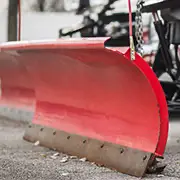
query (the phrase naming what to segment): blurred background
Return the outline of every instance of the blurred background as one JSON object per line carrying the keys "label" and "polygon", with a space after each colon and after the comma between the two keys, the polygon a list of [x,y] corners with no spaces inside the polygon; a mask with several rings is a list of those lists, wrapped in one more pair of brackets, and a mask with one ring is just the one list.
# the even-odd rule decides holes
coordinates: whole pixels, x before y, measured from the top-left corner
{"label": "blurred background", "polygon": [[[66,27],[80,27],[84,19],[85,13],[82,9],[83,9],[83,5],[80,7],[83,1],[83,0],[21,0],[22,17],[21,38],[22,40],[43,39],[48,39],[59,38],[59,29]],[[8,41],[8,13],[9,5],[19,1],[17,0],[1,0],[0,7],[0,21],[1,25],[0,34],[0,42]],[[109,0],[88,0],[90,1],[84,0],[85,4],[86,6],[91,7],[91,10],[87,9],[91,15],[91,19],[97,21],[97,13],[101,12],[104,6],[108,4]],[[111,8],[113,8],[110,13],[117,13],[128,12],[127,4],[127,0],[119,0],[112,3]],[[112,23],[108,23],[103,27],[107,32],[102,36],[111,36],[115,34],[115,33],[110,32],[118,26],[116,22]],[[143,15],[145,28],[151,24],[151,15]],[[131,0],[132,2],[133,11],[135,11],[136,7],[137,0]],[[157,2],[157,0],[145,0],[148,2],[153,2],[153,1]],[[82,35],[77,33],[76,36],[80,36]],[[11,30],[12,28],[12,21],[11,24]]]}
{"label": "blurred background", "polygon": [[[22,8],[22,40],[40,39],[49,38],[57,38],[58,34],[58,29],[65,26],[70,26],[79,22],[80,22],[82,17],[78,16],[75,16],[74,10],[77,9],[78,4],[78,0],[47,0],[43,1],[39,0],[21,0]],[[1,0],[0,5],[0,21],[1,25],[0,32],[0,42],[2,42],[7,41],[8,33],[7,35],[8,29],[7,31],[8,25],[8,8],[9,0]]]}

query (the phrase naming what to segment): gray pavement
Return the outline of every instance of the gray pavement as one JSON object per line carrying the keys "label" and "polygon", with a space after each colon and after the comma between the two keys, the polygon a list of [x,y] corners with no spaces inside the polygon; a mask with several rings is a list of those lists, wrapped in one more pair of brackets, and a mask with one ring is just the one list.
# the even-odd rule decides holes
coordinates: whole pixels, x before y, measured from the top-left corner
{"label": "gray pavement", "polygon": [[[22,139],[24,131],[24,127],[28,124],[25,124],[31,119],[32,115],[31,113],[23,112],[17,110],[15,111],[6,109],[3,115],[7,117],[0,117],[0,152],[1,150],[0,159],[0,180],[67,180],[114,180],[139,179],[137,178],[131,177],[108,169],[103,167],[99,167],[89,162],[82,162],[77,159],[69,159],[66,163],[61,162],[62,158],[67,156],[65,154],[61,154],[54,158],[52,157],[56,152],[27,142]],[[175,180],[180,179],[180,121],[172,121],[170,124],[170,130],[168,143],[165,155],[165,159],[164,162],[167,163],[167,166],[163,173],[158,175],[148,175],[143,179],[147,180],[151,179],[154,180],[158,179],[167,180]],[[25,121],[18,121],[18,117],[21,117],[21,120],[24,118]],[[0,113],[4,112],[1,107]]]}

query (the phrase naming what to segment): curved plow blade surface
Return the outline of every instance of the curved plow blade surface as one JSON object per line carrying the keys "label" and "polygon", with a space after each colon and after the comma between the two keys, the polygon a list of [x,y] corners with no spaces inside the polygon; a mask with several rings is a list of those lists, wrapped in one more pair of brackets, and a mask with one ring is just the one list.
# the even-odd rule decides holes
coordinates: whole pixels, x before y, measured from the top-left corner
{"label": "curved plow blade surface", "polygon": [[24,109],[29,108],[34,112],[34,117],[32,123],[25,132],[24,139],[33,142],[39,141],[41,145],[72,155],[80,157],[85,157],[90,161],[101,164],[124,173],[140,177],[144,175],[147,169],[153,162],[156,156],[163,156],[168,134],[168,114],[166,102],[163,91],[155,75],[150,68],[140,56],[136,55],[136,61],[129,61],[129,50],[123,54],[119,48],[112,49],[103,47],[106,39],[97,38],[95,39],[88,38],[84,39],[58,40],[46,42],[33,42],[5,43],[0,46],[0,73],[2,94],[1,95],[1,103],[10,106],[17,106]]}

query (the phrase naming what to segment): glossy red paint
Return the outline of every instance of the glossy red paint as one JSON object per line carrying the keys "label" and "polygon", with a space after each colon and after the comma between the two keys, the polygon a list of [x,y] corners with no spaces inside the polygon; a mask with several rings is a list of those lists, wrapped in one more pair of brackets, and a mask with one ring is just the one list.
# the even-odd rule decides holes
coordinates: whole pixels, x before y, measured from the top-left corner
{"label": "glossy red paint", "polygon": [[[6,64],[9,66],[4,70],[0,67],[0,76],[2,80],[2,87],[7,84],[30,89],[34,92],[36,103],[36,111],[33,123],[55,128],[63,131],[117,144],[140,150],[162,155],[167,133],[167,121],[161,122],[167,118],[167,107],[162,108],[164,97],[163,91],[159,87],[157,77],[149,78],[153,72],[149,69],[147,64],[137,56],[135,61],[130,61],[127,57],[128,53],[125,55],[116,50],[104,48],[104,38],[88,39],[72,40],[60,40],[49,42],[28,42],[13,44],[5,44],[0,46],[0,65],[3,64],[2,52],[6,54],[10,51],[15,51],[19,55],[12,55],[18,65],[15,67],[12,59],[6,59]],[[15,77],[15,82],[8,74],[13,66],[19,78]],[[155,88],[155,83],[158,88]],[[160,107],[160,115],[159,112],[159,105]]]}
{"label": "glossy red paint", "polygon": [[[151,66],[147,66],[147,64],[137,53],[136,55],[136,59],[134,62],[134,63],[142,72],[145,75],[154,91],[154,93],[158,102],[159,111],[160,119],[160,126],[159,141],[157,145],[157,148],[155,153],[159,156],[163,156],[167,141],[168,137],[169,124],[169,120],[168,109],[166,99],[162,88],[159,81],[158,81],[156,76],[155,74],[150,67]],[[128,59],[130,56],[130,51],[128,50],[125,55]]]}
{"label": "glossy red paint", "polygon": [[11,53],[6,51],[6,53],[4,52],[0,52],[0,90],[1,94],[0,99],[0,106],[6,106],[11,107],[20,108],[28,110],[34,110],[36,100],[35,99],[35,93],[33,85],[28,72],[27,71],[25,66],[20,62],[21,58],[19,55],[17,60],[15,53],[12,54],[12,51]]}

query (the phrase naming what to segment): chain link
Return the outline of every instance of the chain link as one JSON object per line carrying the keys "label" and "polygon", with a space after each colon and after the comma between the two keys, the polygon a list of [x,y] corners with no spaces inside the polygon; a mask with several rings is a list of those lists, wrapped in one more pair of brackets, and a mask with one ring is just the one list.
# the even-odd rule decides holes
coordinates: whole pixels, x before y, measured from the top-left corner
{"label": "chain link", "polygon": [[137,10],[136,8],[136,14],[135,21],[136,21],[135,25],[136,23],[135,27],[136,31],[135,34],[137,42],[137,44],[136,48],[138,53],[142,55],[141,56],[144,54],[143,47],[144,42],[143,37],[143,25],[142,14],[141,10],[143,6],[144,0],[138,0],[136,6]]}

